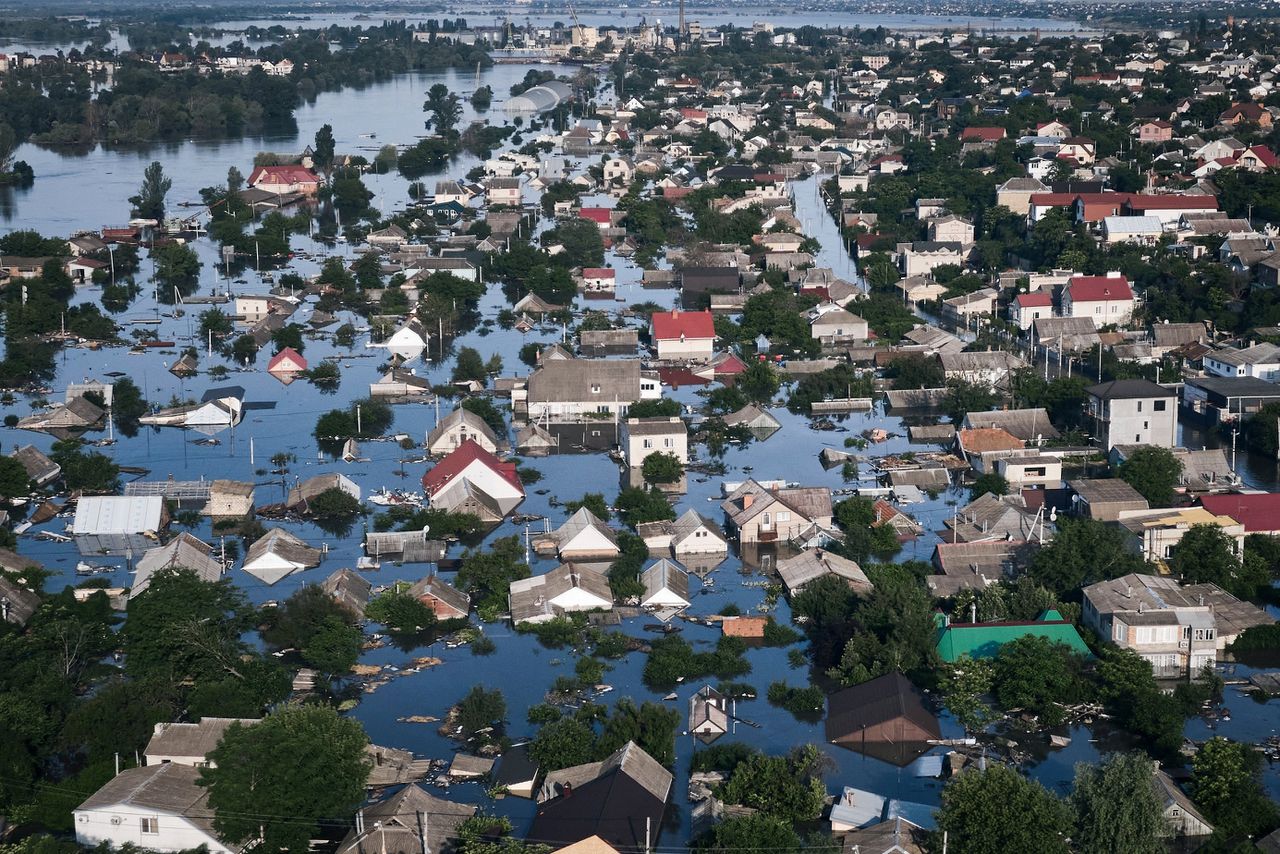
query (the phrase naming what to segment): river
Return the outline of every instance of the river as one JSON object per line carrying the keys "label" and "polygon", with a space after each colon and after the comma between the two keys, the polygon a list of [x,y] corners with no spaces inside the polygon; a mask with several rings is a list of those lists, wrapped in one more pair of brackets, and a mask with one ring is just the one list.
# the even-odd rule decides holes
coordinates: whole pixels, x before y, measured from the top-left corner
{"label": "river", "polygon": [[[307,342],[305,356],[314,363],[328,355],[341,356],[342,382],[335,394],[323,394],[303,380],[284,387],[263,371],[268,355],[260,354],[255,369],[215,380],[203,375],[181,381],[166,371],[177,353],[71,349],[60,354],[54,401],[69,382],[120,372],[135,378],[152,402],[197,397],[214,386],[241,385],[254,409],[215,446],[194,444],[201,436],[171,429],[144,429],[134,438],[122,438],[107,451],[117,462],[150,468],[150,479],[228,478],[255,481],[259,506],[278,500],[292,479],[336,470],[353,478],[367,494],[384,485],[415,488],[425,466],[401,462],[405,454],[394,442],[365,442],[362,462],[347,464],[320,457],[310,431],[318,414],[364,396],[385,366],[385,351],[357,346],[345,351],[318,337]],[[439,80],[465,96],[478,84],[474,74],[451,73],[406,76],[364,89],[325,94],[298,111],[296,133],[216,143],[182,142],[142,152],[96,148],[84,155],[68,156],[27,145],[19,154],[36,169],[35,186],[6,196],[0,209],[5,226],[61,234],[125,221],[145,164],[159,158],[174,181],[170,204],[198,199],[199,188],[223,181],[229,165],[247,172],[258,150],[299,151],[323,123],[332,123],[340,151],[372,152],[380,144],[411,142],[421,132],[423,92]],[[524,711],[541,700],[556,676],[572,674],[574,655],[549,649],[501,624],[484,627],[497,644],[497,654],[482,658],[437,644],[405,651],[390,646],[364,654],[362,662],[401,666],[419,654],[440,657],[441,666],[398,677],[364,699],[352,712],[377,742],[447,760],[454,748],[432,726],[398,721],[409,714],[440,717],[478,681],[505,692],[512,736],[533,734]],[[767,440],[725,453],[726,479],[777,478],[834,488],[845,486],[839,469],[824,471],[817,458],[820,449],[875,426],[892,435],[867,453],[878,455],[925,449],[909,444],[903,422],[878,410],[841,419],[838,432],[815,432],[806,420],[775,407],[783,428]],[[619,468],[604,455],[564,455],[526,461],[544,474],[520,512],[546,515],[557,525],[566,517],[558,503],[595,490],[614,500],[620,488]],[[942,783],[827,744],[835,768],[826,780],[831,791],[850,784],[906,800],[937,803]],[[308,524],[290,527],[311,544],[330,547],[325,563],[268,587],[237,568],[229,576],[255,603],[284,599],[301,584],[316,583],[360,556],[361,524],[343,537]],[[693,613],[710,614],[733,602],[746,612],[764,600],[757,565],[733,554],[711,573],[709,586],[692,577]],[[480,305],[484,323],[452,343],[503,357],[506,373],[526,370],[516,355],[524,342],[559,340],[560,329],[504,330],[491,321],[506,303],[495,285]],[[739,714],[762,725],[731,736],[772,752],[823,739],[822,724],[807,724],[760,699],[739,705]],[[848,274],[850,266],[809,179],[796,185],[797,210],[825,243],[820,261]],[[1048,785],[1064,792],[1076,761],[1096,761],[1100,749],[1081,728],[1067,750],[1050,753],[1030,771]],[[671,822],[662,846],[683,846],[690,831],[685,797],[689,760],[698,743],[680,736]],[[748,652],[753,671],[745,678],[763,694],[773,680],[807,684],[810,674],[789,668],[786,649],[758,649]],[[1231,701],[1235,717],[1219,731],[1254,741],[1275,730],[1277,705]],[[52,589],[75,581],[76,547],[26,537],[19,548],[53,569]],[[640,683],[643,656],[634,653],[614,665],[604,680],[616,689],[601,699],[609,704],[622,696],[662,701]],[[717,519],[720,479],[692,476],[675,512],[693,508]],[[938,531],[964,492],[956,489],[906,509],[931,532]],[[207,357],[193,332],[195,310],[182,317],[161,317],[159,336],[202,349],[201,366],[229,363],[220,356]],[[393,429],[420,441],[435,422],[433,407],[398,406]],[[407,199],[405,180],[390,175],[370,178],[377,205],[393,208]],[[502,95],[527,69],[521,66],[496,66],[477,79]],[[370,576],[376,585],[421,578],[427,567],[386,565]],[[526,830],[533,804],[509,797],[489,807],[513,818],[518,833]],[[622,296],[630,303],[649,298],[669,307],[674,291],[641,291],[631,267]],[[52,439],[1,427],[5,447],[31,443],[47,452]],[[213,269],[214,248],[202,240],[196,246],[206,262],[203,295],[223,286]],[[904,548],[901,558],[928,560],[938,537],[930,532]],[[313,257],[299,257],[294,269],[309,273],[325,248],[296,237],[294,247]],[[285,479],[267,474],[268,457],[291,452],[298,459]],[[449,363],[415,361],[410,367],[438,382],[448,381]],[[716,631],[689,624],[682,635],[701,649],[714,643]],[[450,797],[488,804],[479,784],[454,786]],[[156,305],[146,293],[123,315],[130,318],[156,316]],[[666,389],[672,397],[690,405],[700,403],[697,383]],[[698,682],[680,685],[673,707],[683,715]],[[126,585],[130,577],[122,559],[104,559],[117,567],[109,580]],[[448,176],[462,176],[476,161],[464,155],[448,169]],[[219,541],[204,519],[191,532],[212,543]],[[240,290],[256,292],[266,286],[250,273]],[[487,539],[523,533],[509,521]],[[631,635],[644,636],[642,618],[622,626]],[[959,736],[960,728],[944,716],[944,736]],[[34,530],[61,531],[67,520],[57,519]],[[31,405],[23,400],[5,411],[25,416]],[[1272,795],[1280,794],[1276,775],[1268,769],[1267,782]],[[553,561],[534,559],[534,572],[547,572]],[[780,622],[790,620],[784,601],[774,611]],[[99,290],[89,286],[80,298],[97,302]],[[1187,732],[1203,736],[1203,724],[1192,720]],[[296,319],[305,323],[310,308],[303,307]]]}

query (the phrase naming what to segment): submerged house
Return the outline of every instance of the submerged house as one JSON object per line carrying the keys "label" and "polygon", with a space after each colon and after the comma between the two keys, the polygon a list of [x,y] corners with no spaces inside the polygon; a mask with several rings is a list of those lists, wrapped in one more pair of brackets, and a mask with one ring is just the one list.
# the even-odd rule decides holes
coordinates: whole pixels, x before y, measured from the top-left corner
{"label": "submerged house", "polygon": [[410,783],[395,793],[357,811],[352,829],[337,847],[336,854],[449,854],[458,849],[458,832],[462,824],[477,813],[476,805],[458,803],[436,797],[428,793],[415,783]]}
{"label": "submerged house", "polygon": [[670,610],[681,610],[690,606],[688,573],[667,558],[661,558],[641,572],[640,579],[644,589],[640,604],[643,608],[663,611]]}
{"label": "submerged house", "polygon": [[875,679],[838,691],[828,696],[828,712],[825,727],[826,740],[902,767],[927,750],[929,741],[941,738],[941,730],[937,718],[927,707],[922,693],[901,672],[891,672]]}
{"label": "submerged house", "polygon": [[611,560],[619,554],[619,549],[614,531],[585,507],[581,507],[554,532],[558,554],[562,560]]}
{"label": "submerged house", "polygon": [[1026,636],[1037,636],[1068,646],[1072,652],[1087,657],[1093,656],[1072,622],[1065,620],[1058,611],[1050,609],[1041,613],[1037,620],[1022,622],[952,623],[943,614],[937,614],[936,648],[942,660],[952,664],[964,656],[976,659],[990,659],[995,657],[1003,644]]}
{"label": "submerged house", "polygon": [[538,806],[528,837],[550,845],[563,846],[596,836],[619,851],[640,853],[652,850],[660,835],[663,817],[673,782],[673,775],[632,741],[602,761],[566,768],[548,774],[538,795]]}
{"label": "submerged house", "polygon": [[547,621],[567,613],[613,609],[612,591],[604,574],[588,567],[566,562],[548,573],[511,582],[509,590],[509,609],[513,624],[534,624]]}
{"label": "submerged house", "polygon": [[499,521],[514,510],[524,499],[525,493],[518,476],[515,462],[500,460],[470,437],[446,456],[423,476],[422,483],[433,507],[457,513],[462,512],[473,513],[486,522]]}
{"label": "submerged house", "polygon": [[243,569],[269,585],[274,584],[294,572],[319,565],[322,555],[321,550],[311,547],[294,535],[278,527],[272,529],[252,544],[247,551]]}
{"label": "submerged house", "polygon": [[129,599],[137,598],[148,589],[153,578],[157,573],[167,570],[185,569],[193,572],[202,580],[216,583],[223,575],[223,565],[211,555],[212,547],[186,532],[182,532],[165,546],[146,550],[136,564],[134,580],[129,593]]}

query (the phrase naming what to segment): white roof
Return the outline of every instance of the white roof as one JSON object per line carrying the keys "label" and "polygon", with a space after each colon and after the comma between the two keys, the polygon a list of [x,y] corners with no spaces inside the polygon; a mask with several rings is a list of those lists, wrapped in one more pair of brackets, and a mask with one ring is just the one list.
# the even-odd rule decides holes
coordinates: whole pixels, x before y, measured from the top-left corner
{"label": "white roof", "polygon": [[1140,215],[1142,216],[1108,216],[1104,218],[1104,228],[1107,233],[1148,234],[1160,235],[1163,230],[1160,218],[1155,216]]}
{"label": "white roof", "polygon": [[159,530],[162,524],[163,508],[163,498],[159,496],[89,496],[78,499],[72,534],[136,534]]}

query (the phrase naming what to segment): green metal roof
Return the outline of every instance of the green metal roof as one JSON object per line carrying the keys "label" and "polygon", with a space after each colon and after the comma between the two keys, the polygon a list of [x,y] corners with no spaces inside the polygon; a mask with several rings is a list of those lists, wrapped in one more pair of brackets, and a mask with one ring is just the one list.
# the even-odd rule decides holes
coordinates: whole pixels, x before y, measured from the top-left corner
{"label": "green metal roof", "polygon": [[1033,622],[1006,622],[945,625],[940,618],[936,644],[939,655],[946,662],[953,663],[964,655],[976,660],[994,658],[1003,644],[1032,634],[1067,646],[1074,652],[1091,658],[1091,653],[1073,624],[1063,618],[1057,610],[1046,610]]}

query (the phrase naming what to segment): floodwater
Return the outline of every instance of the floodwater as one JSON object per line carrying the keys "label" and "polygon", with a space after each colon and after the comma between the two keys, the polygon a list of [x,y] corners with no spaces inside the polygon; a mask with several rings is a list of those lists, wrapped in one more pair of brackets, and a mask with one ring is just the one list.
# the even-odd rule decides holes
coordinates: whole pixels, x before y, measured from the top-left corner
{"label": "floodwater", "polygon": [[[266,353],[250,371],[240,371],[220,355],[207,356],[196,334],[198,307],[191,306],[183,317],[160,316],[159,337],[201,349],[201,370],[222,364],[232,371],[225,379],[173,377],[167,370],[177,352],[72,349],[61,352],[52,400],[60,400],[67,383],[121,372],[134,378],[153,403],[200,396],[213,387],[242,386],[251,409],[239,426],[218,435],[219,445],[195,444],[201,434],[149,427],[105,450],[120,463],[146,467],[152,480],[228,478],[255,481],[259,506],[279,500],[292,480],[335,471],[353,478],[367,494],[381,487],[416,488],[426,466],[403,461],[408,454],[392,441],[362,443],[362,462],[347,464],[320,456],[310,432],[318,415],[363,396],[385,368],[386,351],[365,346],[364,336],[348,351],[321,337],[307,340],[304,356],[313,363],[337,355],[343,378],[337,392],[325,395],[303,380],[285,386],[265,373]],[[477,85],[474,74],[408,75],[366,89],[327,94],[298,112],[296,133],[217,143],[184,142],[143,152],[96,149],[83,156],[66,156],[28,146],[18,154],[36,168],[35,186],[6,198],[3,226],[60,234],[123,222],[145,164],[159,158],[174,181],[170,204],[197,199],[198,188],[220,182],[233,164],[246,173],[257,150],[298,151],[324,122],[333,124],[339,151],[372,149],[386,143],[408,143],[421,131],[420,105],[427,87],[441,80],[465,96]],[[455,748],[430,725],[399,722],[398,718],[417,715],[440,717],[477,682],[504,691],[512,736],[532,735],[524,712],[541,701],[557,675],[571,674],[575,658],[568,651],[548,650],[504,624],[483,627],[498,647],[488,658],[438,644],[405,651],[391,646],[364,654],[362,662],[400,666],[421,654],[440,657],[441,666],[397,678],[364,698],[352,712],[378,743],[445,760]],[[876,426],[887,430],[892,438],[865,451],[867,457],[927,448],[910,445],[902,422],[880,410],[841,418],[836,432],[820,432],[780,407],[774,410],[784,427],[765,441],[726,451],[724,480],[778,478],[836,489],[845,486],[839,469],[824,471],[817,458],[822,447]],[[821,724],[800,723],[762,698],[771,682],[808,683],[808,672],[789,668],[786,649],[757,649],[747,653],[753,671],[743,679],[756,687],[761,698],[738,705],[738,714],[761,725],[727,735],[772,752],[823,739]],[[618,466],[604,455],[567,454],[525,461],[544,474],[519,511],[546,516],[557,526],[566,516],[557,504],[596,490],[612,502],[621,487]],[[941,783],[843,749],[827,746],[835,767],[826,780],[831,792],[849,784],[913,802],[937,803]],[[363,522],[342,537],[305,523],[288,526],[310,543],[329,547],[325,563],[268,587],[236,567],[229,576],[256,603],[285,599],[301,585],[318,582],[359,558]],[[709,586],[691,577],[694,614],[713,614],[731,602],[747,613],[763,601],[758,565],[732,555],[711,573]],[[539,328],[525,335],[490,322],[506,304],[498,287],[491,286],[480,307],[483,324],[448,343],[502,356],[505,373],[525,372],[516,355],[526,341],[559,341],[560,328]],[[52,588],[75,582],[76,546],[33,539],[36,530],[62,531],[68,520],[56,519],[27,533],[19,548],[53,570]],[[797,212],[824,242],[821,264],[851,270],[810,180],[796,185]],[[1097,760],[1100,749],[1079,729],[1069,749],[1051,753],[1030,772],[1059,790],[1069,782],[1073,762]],[[685,789],[694,740],[680,736],[671,821],[661,844],[681,846],[690,834]],[[1277,706],[1232,701],[1233,719],[1218,731],[1252,741],[1274,732]],[[623,696],[663,702],[640,683],[643,656],[635,653],[613,664],[605,680],[616,689],[599,699],[608,705]],[[675,512],[693,508],[718,520],[720,479],[692,475]],[[421,441],[436,421],[435,408],[427,405],[397,406],[392,430]],[[930,531],[937,531],[963,494],[957,489],[907,508]],[[231,287],[241,293],[267,289],[251,271],[245,284],[223,283],[214,270],[215,249],[203,240],[197,246],[206,264],[200,296]],[[648,300],[671,306],[673,291],[641,290],[635,268],[629,268],[617,306]],[[369,179],[380,203],[392,208],[406,200],[406,181],[390,174]],[[376,585],[421,578],[431,567],[386,565],[369,575]],[[497,66],[478,78],[500,94],[525,74],[524,66]],[[508,797],[490,807],[513,818],[518,833],[526,829],[533,807],[528,801]],[[29,443],[47,451],[53,441],[47,436],[0,427],[5,448]],[[927,560],[938,538],[930,533],[903,548],[900,558]],[[450,362],[435,359],[409,365],[435,382],[448,381]],[[162,313],[147,292],[121,318],[153,318]],[[682,635],[700,648],[715,643],[716,631],[689,623]],[[478,783],[456,786],[450,796],[483,804],[488,800]],[[130,583],[124,559],[92,558],[117,567],[108,580],[117,585]],[[277,452],[297,456],[284,477],[267,473]],[[699,385],[666,389],[681,403],[697,405]],[[673,707],[685,716],[689,697],[702,683],[680,685]],[[640,638],[650,617],[626,621],[621,630]],[[462,176],[476,161],[464,156],[448,169],[448,177]],[[295,238],[294,247],[317,256],[327,251],[304,238]],[[202,520],[191,533],[217,544],[209,524]],[[524,533],[509,521],[487,539]],[[306,273],[316,269],[316,258],[299,258],[293,269]],[[22,416],[31,410],[25,399],[4,411]],[[960,736],[959,727],[944,718],[944,736]],[[790,621],[785,601],[773,611],[780,622]],[[551,569],[553,561],[534,559],[535,574]],[[80,299],[97,302],[101,292],[89,286]],[[1191,722],[1187,734],[1204,737],[1203,724]],[[1267,772],[1271,792],[1280,795],[1274,773]],[[309,305],[293,318],[305,324]]]}

